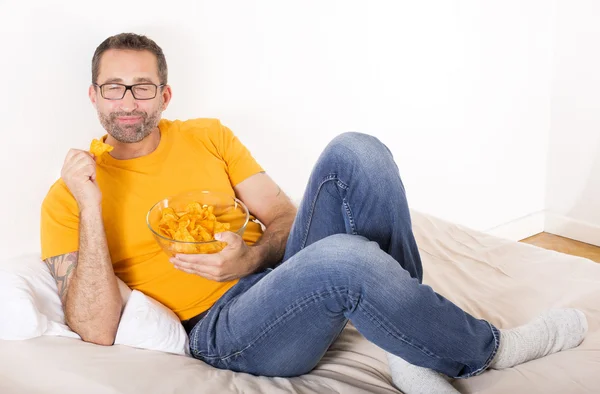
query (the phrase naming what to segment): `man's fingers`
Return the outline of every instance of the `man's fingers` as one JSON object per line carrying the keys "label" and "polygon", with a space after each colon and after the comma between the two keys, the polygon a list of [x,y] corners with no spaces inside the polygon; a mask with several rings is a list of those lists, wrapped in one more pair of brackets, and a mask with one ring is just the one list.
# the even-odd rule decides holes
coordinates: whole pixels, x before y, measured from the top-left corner
{"label": "man's fingers", "polygon": [[70,179],[76,176],[88,177],[84,179],[88,179],[90,177],[95,177],[95,168],[93,164],[87,164],[83,163],[75,167],[71,167],[64,169],[61,175],[63,179]]}
{"label": "man's fingers", "polygon": [[70,149],[67,154],[64,161],[66,163],[70,161],[76,156],[87,155],[89,158],[90,154],[89,152],[77,149]]}
{"label": "man's fingers", "polygon": [[183,272],[185,272],[189,274],[201,276],[206,278],[207,279],[215,281],[218,281],[210,275],[200,273],[192,269],[175,266],[175,268]]}
{"label": "man's fingers", "polygon": [[85,153],[80,153],[72,156],[69,161],[65,163],[63,167],[62,174],[63,177],[67,176],[72,175],[77,172],[82,171],[90,175],[95,171],[95,163],[93,159],[89,155]]}
{"label": "man's fingers", "polygon": [[65,158],[64,163],[65,163],[69,162],[72,157],[80,151],[76,149],[69,149]]}
{"label": "man's fingers", "polygon": [[184,272],[201,276],[206,278],[210,280],[218,281],[220,277],[218,269],[216,267],[199,265],[178,261],[173,264],[175,268]]}
{"label": "man's fingers", "polygon": [[215,235],[215,239],[222,242],[225,242],[226,244],[222,252],[218,252],[221,253],[224,251],[228,251],[232,249],[236,249],[240,247],[240,245],[244,242],[242,238],[239,234],[229,231],[217,233]]}
{"label": "man's fingers", "polygon": [[225,232],[220,232],[215,234],[215,239],[230,244],[234,243],[239,241],[241,237],[237,234],[230,231],[223,231]]}
{"label": "man's fingers", "polygon": [[65,172],[67,172],[72,169],[77,169],[86,165],[94,165],[95,163],[91,157],[87,154],[83,153],[78,153],[73,155],[69,160],[65,162],[64,166]]}
{"label": "man's fingers", "polygon": [[78,165],[81,163],[83,163],[91,164],[95,163],[91,155],[86,152],[81,151],[77,154],[73,156],[71,160],[71,164],[74,166]]}
{"label": "man's fingers", "polygon": [[222,260],[221,256],[218,254],[177,254],[173,260],[171,258],[171,262],[175,263],[174,259],[175,260],[182,262],[198,265],[211,266],[217,266],[221,264]]}
{"label": "man's fingers", "polygon": [[169,259],[176,269],[201,276],[213,281],[224,281],[234,279],[240,277],[239,273],[240,269],[239,264],[235,264],[243,255],[244,250],[240,246],[246,246],[241,236],[232,232],[223,232],[215,234],[215,238],[220,241],[228,243],[226,247],[218,253],[210,254],[178,254]]}

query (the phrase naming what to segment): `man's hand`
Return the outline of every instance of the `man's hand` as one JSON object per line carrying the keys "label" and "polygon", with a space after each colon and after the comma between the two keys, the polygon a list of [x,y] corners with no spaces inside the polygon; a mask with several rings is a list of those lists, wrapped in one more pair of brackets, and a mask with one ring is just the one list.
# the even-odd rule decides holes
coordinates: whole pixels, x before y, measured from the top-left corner
{"label": "man's hand", "polygon": [[192,274],[195,274],[214,281],[223,282],[241,278],[254,272],[260,265],[260,259],[257,253],[243,241],[242,237],[235,233],[231,232],[224,232],[215,234],[215,238],[228,244],[225,247],[221,252],[213,254],[177,254],[175,258],[170,259],[176,269]]}
{"label": "man's hand", "polygon": [[73,195],[78,204],[80,211],[86,208],[94,208],[100,206],[102,197],[101,192],[96,182],[96,163],[93,155],[86,151],[74,149],[70,149],[66,157],[61,172],[61,177],[70,191]]}

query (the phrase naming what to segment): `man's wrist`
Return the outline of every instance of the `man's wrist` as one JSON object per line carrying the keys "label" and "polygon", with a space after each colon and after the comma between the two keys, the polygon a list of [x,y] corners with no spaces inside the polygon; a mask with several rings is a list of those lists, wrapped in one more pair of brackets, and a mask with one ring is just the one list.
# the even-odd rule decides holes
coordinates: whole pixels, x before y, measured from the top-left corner
{"label": "man's wrist", "polygon": [[79,212],[80,216],[96,216],[100,215],[101,217],[102,210],[101,205],[87,205],[79,204]]}
{"label": "man's wrist", "polygon": [[268,244],[262,244],[258,245],[249,246],[250,259],[251,263],[252,273],[259,271],[263,268],[268,268],[264,267],[266,258],[268,254]]}

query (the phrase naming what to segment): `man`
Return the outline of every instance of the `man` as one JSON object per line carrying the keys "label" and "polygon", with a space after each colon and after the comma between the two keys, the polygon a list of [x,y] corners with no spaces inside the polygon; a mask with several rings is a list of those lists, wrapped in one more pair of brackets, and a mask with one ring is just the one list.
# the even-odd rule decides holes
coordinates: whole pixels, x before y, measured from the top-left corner
{"label": "man", "polygon": [[[452,392],[442,375],[464,378],[478,374],[488,368],[505,368],[580,344],[588,327],[583,313],[573,309],[549,311],[527,325],[510,330],[499,330],[488,322],[472,317],[422,283],[423,274],[418,250],[413,236],[404,188],[390,151],[376,138],[360,133],[344,133],[331,142],[316,163],[298,211],[230,130],[211,118],[186,121],[160,120],[171,99],[173,91],[167,82],[167,65],[162,50],[148,37],[123,33],[105,40],[94,53],[89,96],[107,133],[105,140],[115,150],[98,158],[85,151],[72,149],[67,154],[59,180],[52,186],[42,206],[42,256],[56,279],[68,325],[86,341],[102,345],[113,345],[122,308],[116,277],[166,305],[177,314],[188,331],[192,355],[218,368],[269,376],[295,376],[311,371],[350,319],[367,339],[389,352],[394,383],[407,392]],[[242,237],[228,231],[219,235],[228,245],[222,252],[210,255],[179,255],[171,259],[162,253],[145,224],[145,213],[157,200],[190,189],[219,190],[239,197],[266,228],[263,233],[257,223],[251,223]]]}

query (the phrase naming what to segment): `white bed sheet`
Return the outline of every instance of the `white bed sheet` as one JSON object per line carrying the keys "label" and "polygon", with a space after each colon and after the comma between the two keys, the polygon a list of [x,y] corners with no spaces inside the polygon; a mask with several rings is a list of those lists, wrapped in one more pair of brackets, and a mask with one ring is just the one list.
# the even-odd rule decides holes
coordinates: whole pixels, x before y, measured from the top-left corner
{"label": "white bed sheet", "polygon": [[[600,265],[587,260],[501,239],[477,232],[418,213],[413,212],[413,226],[424,264],[425,282],[475,316],[487,319],[500,328],[512,327],[526,322],[545,309],[551,307],[578,307],[587,314],[590,328],[589,335],[580,347],[502,371],[486,371],[481,375],[465,380],[456,380],[454,384],[461,392],[494,394],[514,393],[600,393]],[[392,386],[383,350],[365,340],[350,324],[327,353],[316,369],[307,375],[291,379],[259,377],[215,369],[188,357],[122,346],[104,347],[84,343],[77,339],[46,336],[23,341],[0,341],[0,394],[23,393],[225,393],[399,393]]]}

